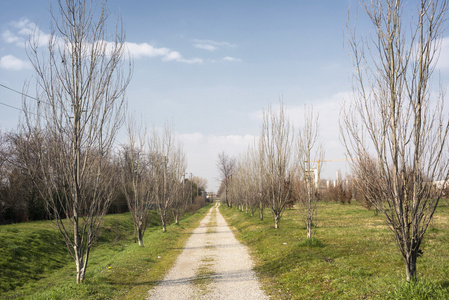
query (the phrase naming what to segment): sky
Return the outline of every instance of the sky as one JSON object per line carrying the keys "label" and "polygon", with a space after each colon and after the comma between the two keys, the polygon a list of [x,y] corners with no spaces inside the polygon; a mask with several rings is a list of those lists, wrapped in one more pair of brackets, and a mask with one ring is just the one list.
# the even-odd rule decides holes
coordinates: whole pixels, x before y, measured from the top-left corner
{"label": "sky", "polygon": [[[126,39],[134,64],[133,77],[127,90],[128,110],[144,119],[149,126],[161,127],[167,122],[171,123],[178,137],[182,141],[188,164],[187,172],[208,180],[208,191],[217,191],[220,181],[216,165],[218,153],[223,152],[238,157],[259,136],[263,110],[270,104],[275,108],[282,99],[290,119],[298,128],[302,122],[304,105],[312,105],[320,116],[320,135],[324,144],[327,160],[345,158],[345,151],[340,141],[338,120],[342,102],[351,97],[353,67],[346,41],[346,24],[349,10],[354,21],[358,1],[350,0],[307,1],[299,0],[270,1],[264,0],[190,0],[157,1],[151,0],[132,1],[108,0],[108,8],[112,19],[121,15],[126,33]],[[36,27],[44,35],[49,33],[51,0],[0,0],[0,85],[0,130],[7,131],[16,127],[21,115],[22,96],[4,87],[20,91],[27,82],[32,83],[34,74],[25,51],[26,41],[31,29]],[[449,35],[446,31],[438,70],[447,85],[449,74]],[[328,162],[324,165],[322,178],[335,179],[338,168],[344,174],[350,172],[346,162]],[[359,10],[358,25],[362,32],[368,24]]]}

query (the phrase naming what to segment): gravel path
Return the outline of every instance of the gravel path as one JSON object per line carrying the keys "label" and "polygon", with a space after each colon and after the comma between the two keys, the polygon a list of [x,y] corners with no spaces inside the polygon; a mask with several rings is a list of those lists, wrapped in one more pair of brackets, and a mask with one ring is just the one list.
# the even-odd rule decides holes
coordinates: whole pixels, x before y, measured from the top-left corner
{"label": "gravel path", "polygon": [[218,202],[208,213],[201,222],[199,227],[195,229],[173,267],[157,287],[149,292],[149,299],[269,299],[262,291],[256,276],[252,270],[253,264],[246,247],[236,240],[231,230],[218,209]]}

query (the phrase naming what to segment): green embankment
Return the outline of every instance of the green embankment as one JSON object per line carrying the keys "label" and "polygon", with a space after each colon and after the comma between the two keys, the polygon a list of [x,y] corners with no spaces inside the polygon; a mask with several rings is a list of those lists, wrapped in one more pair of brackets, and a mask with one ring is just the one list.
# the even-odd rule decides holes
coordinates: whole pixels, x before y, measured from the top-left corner
{"label": "green embankment", "polygon": [[200,221],[210,207],[206,206],[193,215],[187,215],[181,220],[180,225],[172,224],[164,234],[158,225],[158,216],[151,218],[155,223],[146,232],[144,238],[144,247],[140,247],[134,242],[133,233],[133,225],[129,213],[105,216],[103,223],[102,232],[90,256],[85,281],[77,286],[75,282],[75,264],[67,251],[63,240],[52,221],[33,222],[0,226],[0,299],[145,299],[148,290],[162,278],[178,256],[191,231],[198,226]]}
{"label": "green embankment", "polygon": [[381,216],[375,216],[373,211],[368,211],[357,204],[345,205],[330,203],[318,203],[318,218],[315,236],[316,240],[311,243],[306,242],[306,231],[299,211],[295,209],[286,210],[281,220],[279,230],[274,229],[270,212],[266,210],[265,221],[260,221],[257,216],[253,217],[234,208],[230,209],[222,205],[220,209],[228,221],[236,230],[237,237],[250,247],[256,262],[256,270],[268,294],[274,299],[449,299],[449,222],[449,207],[445,201],[439,208],[422,244],[423,257],[418,259],[419,281],[410,285],[405,282],[405,267],[391,232],[385,224]]}

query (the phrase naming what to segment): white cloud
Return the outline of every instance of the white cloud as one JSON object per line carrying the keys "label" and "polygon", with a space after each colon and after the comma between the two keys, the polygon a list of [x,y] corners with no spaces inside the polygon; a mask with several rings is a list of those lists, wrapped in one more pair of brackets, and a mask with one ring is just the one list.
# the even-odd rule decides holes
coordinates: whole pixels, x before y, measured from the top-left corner
{"label": "white cloud", "polygon": [[146,43],[136,43],[126,42],[125,45],[129,52],[132,57],[138,59],[144,57],[149,57],[151,58],[156,57],[160,57],[164,61],[172,61],[191,64],[198,63],[203,63],[203,60],[199,58],[185,59],[179,52],[171,50],[168,48],[163,47],[159,48],[153,46]]}
{"label": "white cloud", "polygon": [[166,48],[156,48],[146,43],[136,44],[138,43],[131,43],[127,42],[126,45],[127,48],[130,53],[134,58],[149,57],[166,56],[170,51],[170,49]]}
{"label": "white cloud", "polygon": [[221,60],[228,62],[241,62],[242,60],[238,58],[232,57],[226,56],[228,57],[225,57]]}
{"label": "white cloud", "polygon": [[218,179],[218,173],[216,165],[218,154],[224,151],[228,155],[237,157],[241,154],[245,153],[248,147],[258,138],[252,135],[206,135],[196,132],[194,133],[181,134],[177,136],[182,142],[184,147],[184,151],[187,155],[188,167],[187,171],[204,178],[208,179],[208,187],[209,191],[217,191],[220,183]]}
{"label": "white cloud", "polygon": [[221,48],[235,48],[236,46],[237,45],[227,42],[223,41],[219,42],[211,40],[194,39],[193,41],[194,43],[194,47],[197,48],[209,51],[213,51],[217,50]]}
{"label": "white cloud", "polygon": [[13,44],[18,47],[25,47],[26,42],[28,41],[31,35],[34,35],[39,46],[47,45],[50,37],[50,35],[45,33],[39,29],[37,25],[26,18],[23,18],[18,21],[9,23],[10,29],[7,29],[2,32],[2,38],[6,43]]}
{"label": "white cloud", "polygon": [[[258,135],[253,135],[249,134],[243,135],[206,135],[202,133],[196,132],[178,135],[184,146],[184,152],[186,153],[188,162],[188,171],[193,173],[208,180],[210,191],[217,191],[219,185],[218,174],[216,163],[218,154],[223,151],[229,155],[237,158],[248,150],[248,146],[253,145],[258,139]],[[314,111],[319,112],[320,118],[320,135],[326,149],[326,159],[338,159],[345,158],[345,150],[340,141],[339,134],[339,125],[340,109],[343,101],[348,100],[352,98],[352,92],[342,92],[323,99],[319,99],[313,102]],[[349,172],[349,163],[342,161],[340,162],[326,162],[323,166],[323,173],[322,177],[330,179],[335,178],[336,171],[340,169],[344,175]],[[295,126],[296,130],[303,126],[304,105],[286,105],[286,114]],[[250,119],[261,124],[262,122],[262,111],[259,110],[254,112],[250,115]],[[272,103],[273,110],[279,109],[277,103]]]}
{"label": "white cloud", "polygon": [[436,67],[439,69],[449,70],[449,55],[448,57],[449,49],[449,37],[447,37],[442,39],[441,44],[440,54]]}
{"label": "white cloud", "polygon": [[10,30],[6,30],[2,32],[2,37],[5,42],[10,44],[14,44],[22,46],[24,46],[24,39],[21,37],[12,33]]}
{"label": "white cloud", "polygon": [[2,69],[9,70],[18,71],[26,69],[31,69],[31,64],[27,61],[22,60],[12,55],[7,55],[0,58],[0,68]]}
{"label": "white cloud", "polygon": [[[22,19],[16,22],[11,22],[8,29],[4,30],[1,35],[3,40],[7,43],[15,45],[19,47],[24,47],[31,35],[34,35],[39,46],[43,46],[47,45],[51,35],[42,32],[36,24],[27,19]],[[199,58],[186,59],[178,52],[165,47],[158,48],[146,43],[136,43],[126,42],[125,44],[130,54],[137,59],[144,57],[159,57],[164,61],[172,61],[191,64],[198,63],[203,63],[203,60]],[[62,46],[62,42],[57,40],[57,43]],[[108,42],[112,48],[114,43]]]}
{"label": "white cloud", "polygon": [[206,44],[195,44],[194,47],[197,48],[209,51],[214,51],[218,49],[218,47],[212,45]]}

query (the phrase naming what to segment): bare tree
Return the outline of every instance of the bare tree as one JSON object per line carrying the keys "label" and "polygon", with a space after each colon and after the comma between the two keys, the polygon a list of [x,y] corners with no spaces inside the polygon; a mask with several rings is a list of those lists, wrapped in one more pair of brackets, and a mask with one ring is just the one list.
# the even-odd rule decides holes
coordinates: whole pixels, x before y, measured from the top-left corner
{"label": "bare tree", "polygon": [[222,152],[218,154],[217,167],[219,170],[220,175],[221,179],[224,184],[225,202],[228,207],[232,207],[232,202],[230,202],[228,197],[229,195],[229,190],[230,182],[236,166],[236,158],[230,156],[224,152]]}
{"label": "bare tree", "polygon": [[186,173],[182,174],[182,180],[180,184],[178,186],[177,193],[178,193],[174,200],[173,207],[172,209],[175,222],[175,224],[179,225],[180,218],[182,217],[187,209],[188,206],[191,202],[191,192],[190,181],[186,182],[185,174]]}
{"label": "bare tree", "polygon": [[244,172],[245,180],[242,182],[245,189],[244,195],[245,199],[246,213],[250,213],[253,217],[259,206],[259,200],[260,196],[259,191],[259,168],[258,164],[259,160],[258,155],[255,146],[250,147],[245,155],[245,162],[243,165],[245,170]]}
{"label": "bare tree", "polygon": [[9,171],[7,167],[7,161],[9,156],[8,154],[6,134],[5,134],[0,131],[0,222],[3,222],[6,218],[6,212],[9,207],[9,201],[7,201],[8,177]]}
{"label": "bare tree", "polygon": [[304,114],[304,125],[298,135],[297,150],[297,154],[299,165],[300,177],[302,178],[303,184],[298,185],[303,189],[300,192],[300,202],[302,205],[305,212],[305,221],[307,232],[307,238],[311,240],[313,233],[312,228],[314,221],[316,224],[316,205],[318,200],[320,171],[319,167],[312,169],[315,161],[318,165],[322,159],[323,161],[324,151],[322,144],[319,139],[319,114],[314,115],[313,107],[306,107]]}
{"label": "bare tree", "polygon": [[163,231],[167,232],[168,214],[179,198],[183,183],[186,168],[185,155],[183,152],[181,143],[176,141],[172,128],[166,124],[161,134],[154,128],[150,143],[151,163],[154,178],[153,191],[155,194],[155,203],[161,219]]}
{"label": "bare tree", "polygon": [[147,144],[147,129],[141,124],[136,124],[132,117],[129,117],[127,126],[128,136],[128,145],[125,145],[120,155],[123,190],[127,201],[128,207],[132,217],[139,246],[143,246],[143,238],[147,225],[150,220],[150,211],[154,198],[150,189],[149,158],[149,154],[146,148]]}
{"label": "bare tree", "polygon": [[[406,266],[406,281],[417,279],[416,265],[417,259],[422,252],[420,248],[422,241],[442,194],[441,188],[434,187],[432,182],[436,180],[448,181],[447,137],[449,124],[443,113],[444,93],[434,94],[431,88],[431,79],[439,53],[446,15],[449,1],[425,0],[418,1],[416,19],[405,19],[404,2],[399,0],[373,1],[367,3],[362,0],[362,6],[373,25],[375,38],[359,39],[349,30],[349,44],[351,48],[355,67],[355,99],[343,113],[343,136],[354,171],[358,178],[357,183],[363,185],[358,189],[383,214],[392,231]],[[412,24],[409,29],[404,24]]]}
{"label": "bare tree", "polygon": [[279,229],[279,222],[291,193],[291,186],[293,171],[292,158],[293,128],[285,113],[284,107],[281,101],[278,114],[269,107],[264,113],[261,137],[260,136],[261,146],[261,159],[263,174],[263,183],[267,188],[263,191],[267,193],[266,199],[267,205],[271,209],[274,221],[274,228]]}
{"label": "bare tree", "polygon": [[267,198],[268,194],[267,190],[268,186],[265,182],[266,179],[264,175],[265,172],[264,167],[264,144],[263,139],[259,139],[258,146],[254,151],[254,155],[255,159],[254,158],[255,167],[257,170],[257,181],[258,183],[257,196],[259,204],[259,219],[262,220],[264,219],[264,212],[265,204],[268,203]]}
{"label": "bare tree", "polygon": [[[89,1],[79,0],[58,0],[57,5],[57,14],[52,13],[53,24],[47,47],[40,47],[40,37],[36,34],[31,38],[27,52],[37,76],[37,92],[41,101],[37,103],[34,113],[24,100],[25,119],[26,125],[21,128],[30,136],[36,136],[34,149],[39,160],[40,172],[30,169],[34,177],[41,175],[46,188],[40,190],[47,200],[48,208],[65,240],[68,249],[76,264],[76,283],[82,282],[85,276],[90,251],[98,234],[102,217],[107,210],[111,199],[111,179],[107,176],[110,170],[111,150],[117,130],[122,126],[125,108],[124,93],[130,79],[130,73],[126,76],[122,73],[124,49],[124,34],[121,24],[117,24],[115,35],[109,38],[106,34],[106,24],[108,17],[106,10],[106,1],[102,2],[99,13],[95,11],[95,4]],[[43,140],[48,144],[44,148]]]}
{"label": "bare tree", "polygon": [[[192,178],[192,182],[196,185],[198,190],[206,191],[207,187],[208,184],[207,179],[197,176],[193,176]],[[197,193],[198,195],[200,194],[198,193]]]}

